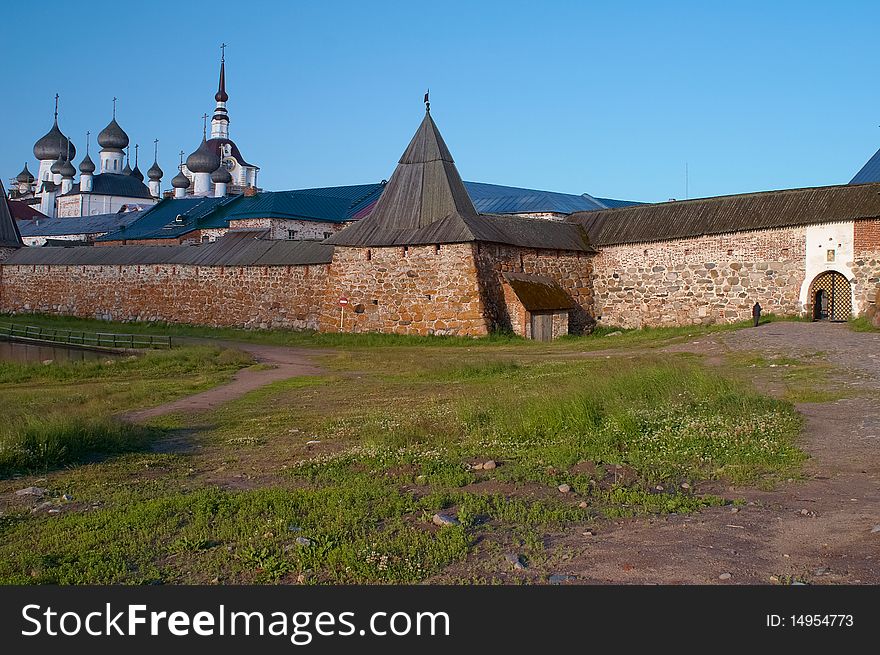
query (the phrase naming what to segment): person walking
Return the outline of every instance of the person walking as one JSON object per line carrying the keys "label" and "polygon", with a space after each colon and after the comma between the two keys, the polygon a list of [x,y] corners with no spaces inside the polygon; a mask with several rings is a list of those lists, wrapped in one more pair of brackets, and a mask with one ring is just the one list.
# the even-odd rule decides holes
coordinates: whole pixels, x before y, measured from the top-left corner
{"label": "person walking", "polygon": [[752,308],[752,312],[754,323],[754,327],[758,327],[760,321],[760,317],[762,309],[761,305],[757,301]]}

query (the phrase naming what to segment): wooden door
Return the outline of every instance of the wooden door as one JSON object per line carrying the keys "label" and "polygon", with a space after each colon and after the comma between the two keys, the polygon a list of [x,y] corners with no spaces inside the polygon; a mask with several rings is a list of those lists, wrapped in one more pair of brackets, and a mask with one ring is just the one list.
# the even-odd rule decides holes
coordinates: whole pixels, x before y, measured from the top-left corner
{"label": "wooden door", "polygon": [[547,313],[541,314],[531,313],[531,327],[532,339],[540,341],[552,341],[552,321],[553,315]]}

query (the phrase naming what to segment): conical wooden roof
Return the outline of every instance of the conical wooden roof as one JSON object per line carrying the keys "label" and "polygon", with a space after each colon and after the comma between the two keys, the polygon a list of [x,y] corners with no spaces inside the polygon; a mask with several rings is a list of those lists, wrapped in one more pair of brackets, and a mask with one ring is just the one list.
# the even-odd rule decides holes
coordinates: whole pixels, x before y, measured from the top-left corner
{"label": "conical wooden roof", "polygon": [[12,216],[9,208],[5,190],[1,181],[0,184],[0,247],[20,247],[23,245],[18,228]]}
{"label": "conical wooden roof", "polygon": [[454,161],[430,113],[426,112],[425,117],[405,151],[371,214],[327,239],[325,243],[343,246],[393,246],[461,243],[478,241],[500,243],[532,248],[592,251],[581,227],[548,220],[483,214],[477,212],[456,168]]}

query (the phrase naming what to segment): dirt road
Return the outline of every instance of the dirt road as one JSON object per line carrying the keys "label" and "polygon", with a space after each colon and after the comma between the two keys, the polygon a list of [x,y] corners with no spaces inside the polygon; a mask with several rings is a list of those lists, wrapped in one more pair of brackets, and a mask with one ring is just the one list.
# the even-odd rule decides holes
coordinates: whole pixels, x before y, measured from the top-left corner
{"label": "dirt road", "polygon": [[213,388],[201,393],[154,407],[125,414],[123,418],[133,422],[141,422],[151,418],[179,411],[197,412],[210,410],[222,404],[268,384],[298,376],[319,375],[324,371],[312,361],[311,357],[322,353],[322,351],[237,342],[226,342],[210,341],[212,345],[234,348],[248,353],[260,364],[266,364],[272,367],[260,369],[246,368],[239,371],[229,383]]}
{"label": "dirt road", "polygon": [[880,522],[880,334],[852,332],[843,324],[775,323],[706,338],[685,348],[714,358],[722,351],[744,351],[797,357],[822,353],[835,368],[838,383],[852,386],[852,396],[833,402],[797,405],[807,421],[799,446],[812,456],[805,466],[806,480],[783,483],[770,492],[751,488],[721,488],[724,497],[745,499],[749,503],[734,513],[730,507],[715,508],[692,515],[605,522],[592,537],[583,536],[583,526],[574,526],[551,544],[551,550],[572,557],[556,568],[575,577],[579,583],[769,583],[774,578],[783,582],[796,580],[811,583],[880,583],[880,529],[871,532]]}

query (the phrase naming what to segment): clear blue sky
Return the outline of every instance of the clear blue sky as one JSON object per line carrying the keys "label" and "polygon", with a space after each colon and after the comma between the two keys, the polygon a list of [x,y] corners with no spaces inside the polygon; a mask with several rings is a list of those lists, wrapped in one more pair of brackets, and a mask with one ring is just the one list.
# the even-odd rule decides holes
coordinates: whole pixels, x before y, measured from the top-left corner
{"label": "clear blue sky", "polygon": [[54,92],[61,93],[61,128],[73,140],[82,159],[86,129],[96,135],[110,119],[112,96],[119,96],[118,122],[142,148],[141,171],[151,164],[153,138],[159,138],[164,188],[170,186],[180,149],[190,153],[201,140],[201,114],[213,111],[220,41],[228,42],[227,71],[231,135],[247,159],[261,167],[260,185],[272,190],[372,182],[387,178],[422,117],[424,87],[431,88],[432,111],[464,179],[652,202],[685,197],[685,164],[689,167],[690,197],[847,182],[880,145],[880,59],[876,40],[879,2],[552,2],[481,1],[463,2],[239,2],[180,0],[131,3],[95,1],[83,3],[45,2],[24,12],[7,10],[0,50],[5,71],[0,168],[4,181],[17,174],[26,158],[35,173],[32,144],[50,128]]}

